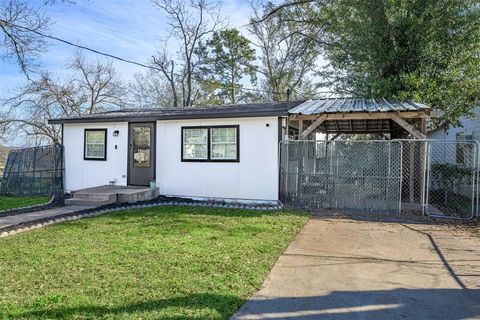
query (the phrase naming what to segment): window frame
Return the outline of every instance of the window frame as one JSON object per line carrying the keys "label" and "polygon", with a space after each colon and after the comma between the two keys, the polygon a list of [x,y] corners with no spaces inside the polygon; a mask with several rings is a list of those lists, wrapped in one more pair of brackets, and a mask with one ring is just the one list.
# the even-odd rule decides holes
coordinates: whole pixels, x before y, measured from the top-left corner
{"label": "window frame", "polygon": [[[235,163],[236,162],[240,162],[240,125],[212,125],[210,126],[181,126],[181,161],[184,162],[231,162]],[[216,128],[234,128],[236,131],[236,158],[228,159],[213,159],[211,156],[211,150],[212,146],[211,139],[211,130]],[[207,129],[207,159],[190,159],[184,158],[184,129]]]}
{"label": "window frame", "polygon": [[[106,161],[107,159],[107,150],[108,130],[105,128],[86,128],[88,129],[84,129],[84,141],[83,145],[84,155],[84,160],[89,161]],[[104,140],[104,155],[102,158],[92,157],[88,157],[87,154],[87,132],[91,132],[94,131],[103,131],[105,139]]]}

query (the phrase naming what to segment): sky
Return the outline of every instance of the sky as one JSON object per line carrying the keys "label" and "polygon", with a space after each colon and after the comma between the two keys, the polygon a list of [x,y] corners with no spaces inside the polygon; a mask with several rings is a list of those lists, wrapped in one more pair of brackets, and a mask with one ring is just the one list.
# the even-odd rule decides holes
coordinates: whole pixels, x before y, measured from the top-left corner
{"label": "sky", "polygon": [[[41,7],[53,23],[50,28],[49,33],[57,37],[104,52],[116,55],[123,58],[144,63],[148,61],[159,47],[160,39],[165,37],[167,27],[165,17],[161,11],[154,8],[150,0],[76,0],[74,4],[58,2],[53,5],[43,6],[43,0],[30,0],[29,2],[32,6]],[[77,49],[64,44],[53,41],[49,41],[48,51],[39,56],[38,62],[42,67],[60,78],[68,74],[66,65]],[[25,77],[13,60],[0,60],[0,98],[6,97],[25,81]],[[229,27],[241,27],[247,23],[251,14],[251,9],[247,0],[222,0],[222,16],[229,21]],[[115,67],[124,79],[128,81],[133,77],[134,73],[144,71],[144,68],[117,61],[113,61]],[[90,58],[98,58],[101,62],[107,59],[93,54],[86,54]],[[244,27],[241,31],[246,32]]]}

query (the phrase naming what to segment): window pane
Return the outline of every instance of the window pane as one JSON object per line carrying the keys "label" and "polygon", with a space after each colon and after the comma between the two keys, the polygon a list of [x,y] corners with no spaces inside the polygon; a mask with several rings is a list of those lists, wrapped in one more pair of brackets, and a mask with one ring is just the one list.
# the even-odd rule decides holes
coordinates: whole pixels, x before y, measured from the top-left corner
{"label": "window pane", "polygon": [[150,132],[151,128],[148,126],[137,126],[133,127],[133,142],[134,146],[150,146]]}
{"label": "window pane", "polygon": [[87,144],[90,143],[102,143],[103,145],[105,138],[105,132],[103,131],[86,131],[86,140]]}
{"label": "window pane", "polygon": [[86,149],[86,157],[97,158],[104,158],[104,145],[102,144],[87,144]]}
{"label": "window pane", "polygon": [[236,142],[236,128],[212,128],[211,130],[212,138],[212,142],[232,142],[232,143]]}
{"label": "window pane", "polygon": [[187,143],[206,143],[207,141],[207,129],[183,129],[184,131],[184,142]]}
{"label": "window pane", "polygon": [[212,159],[236,159],[237,155],[237,148],[236,144],[213,144],[212,147],[212,151],[211,155]]}
{"label": "window pane", "polygon": [[213,159],[224,159],[226,156],[226,149],[224,144],[214,144],[216,145],[212,145],[212,151],[211,155]]}
{"label": "window pane", "polygon": [[133,156],[134,160],[134,166],[137,167],[150,167],[150,149],[136,149],[134,152]]}
{"label": "window pane", "polygon": [[207,145],[205,144],[185,144],[184,147],[184,159],[207,159]]}
{"label": "window pane", "polygon": [[226,146],[226,157],[230,159],[236,159],[237,155],[237,146],[236,144],[234,145],[230,144]]}
{"label": "window pane", "polygon": [[236,128],[228,128],[227,131],[227,138],[225,142],[236,142]]}

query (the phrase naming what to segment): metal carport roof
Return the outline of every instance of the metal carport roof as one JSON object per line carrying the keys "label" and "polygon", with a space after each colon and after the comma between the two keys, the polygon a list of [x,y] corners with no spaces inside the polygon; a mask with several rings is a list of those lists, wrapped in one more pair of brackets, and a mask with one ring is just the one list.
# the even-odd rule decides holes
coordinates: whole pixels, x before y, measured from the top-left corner
{"label": "metal carport roof", "polygon": [[298,114],[307,115],[331,113],[369,112],[387,112],[420,111],[429,109],[427,106],[419,103],[407,101],[398,101],[383,99],[347,98],[327,98],[323,99],[309,100],[289,110],[289,114]]}

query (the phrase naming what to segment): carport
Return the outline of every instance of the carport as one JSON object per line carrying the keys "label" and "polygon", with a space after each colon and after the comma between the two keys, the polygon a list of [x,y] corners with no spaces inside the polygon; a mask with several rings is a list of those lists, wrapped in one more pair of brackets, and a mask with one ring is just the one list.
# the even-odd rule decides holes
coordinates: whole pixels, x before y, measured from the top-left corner
{"label": "carport", "polygon": [[294,133],[294,139],[303,140],[310,140],[318,132],[323,133],[333,140],[344,134],[374,134],[383,139],[403,139],[407,138],[426,139],[426,121],[430,114],[430,108],[420,103],[396,101],[381,99],[345,98],[341,99],[334,98],[330,99],[309,100],[290,110],[288,119],[289,132]]}
{"label": "carport", "polygon": [[344,98],[331,98],[306,101],[288,111],[288,115],[283,124],[283,135],[286,139],[280,143],[280,199],[284,204],[308,209],[332,209],[354,211],[396,212],[411,211],[434,216],[454,216],[458,218],[470,218],[478,214],[477,162],[478,146],[477,142],[464,142],[473,152],[458,157],[459,142],[445,142],[426,139],[426,122],[431,115],[430,108],[420,103],[382,99]]}

